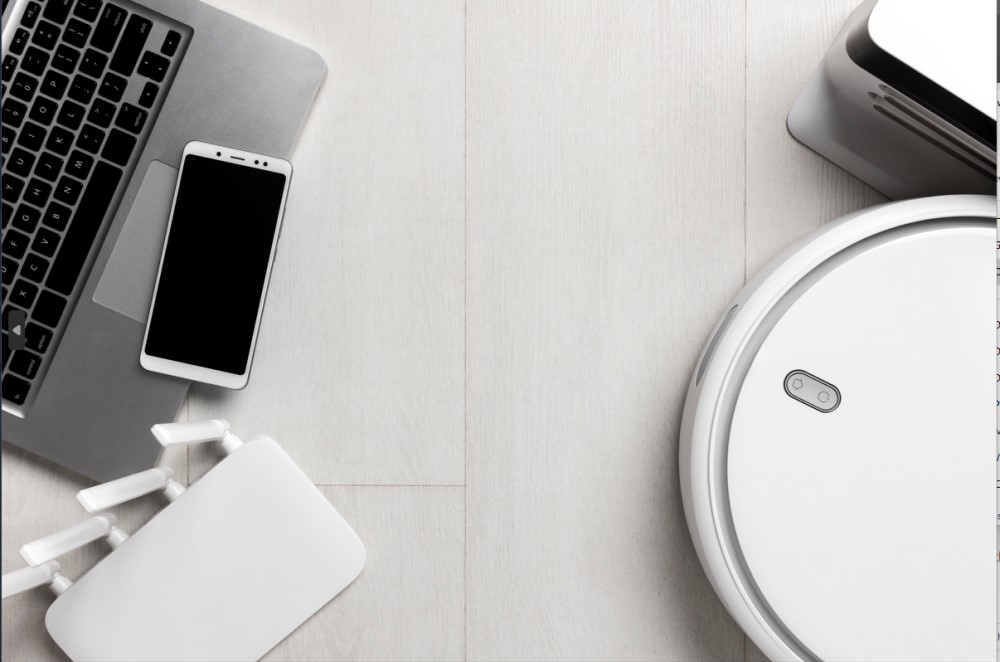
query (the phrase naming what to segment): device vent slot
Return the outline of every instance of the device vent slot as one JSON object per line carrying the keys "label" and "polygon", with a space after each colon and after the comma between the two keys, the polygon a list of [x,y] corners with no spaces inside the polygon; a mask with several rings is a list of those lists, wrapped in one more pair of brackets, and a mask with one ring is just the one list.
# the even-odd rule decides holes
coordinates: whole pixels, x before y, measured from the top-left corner
{"label": "device vent slot", "polygon": [[717,347],[717,346],[736,313],[739,305],[734,305],[726,314],[718,326],[707,347],[698,368],[696,379],[696,386],[700,385],[705,372]]}
{"label": "device vent slot", "polygon": [[968,138],[957,133],[953,128],[942,125],[939,119],[927,113],[899,93],[884,86],[880,86],[882,94],[869,93],[875,110],[895,123],[988,177],[994,178],[996,167],[996,153]]}

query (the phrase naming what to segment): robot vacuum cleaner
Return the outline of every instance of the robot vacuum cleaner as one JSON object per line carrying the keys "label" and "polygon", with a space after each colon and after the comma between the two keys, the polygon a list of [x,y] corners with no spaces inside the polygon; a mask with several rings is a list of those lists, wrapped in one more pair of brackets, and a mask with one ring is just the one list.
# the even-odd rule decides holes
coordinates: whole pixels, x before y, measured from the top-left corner
{"label": "robot vacuum cleaner", "polygon": [[748,283],[728,308],[702,353],[689,389],[682,423],[680,469],[685,514],[700,559],[721,601],[757,646],[773,660],[996,660],[996,467],[994,459],[996,320],[996,200],[990,196],[960,195],[897,202],[871,208],[833,222],[786,251]]}

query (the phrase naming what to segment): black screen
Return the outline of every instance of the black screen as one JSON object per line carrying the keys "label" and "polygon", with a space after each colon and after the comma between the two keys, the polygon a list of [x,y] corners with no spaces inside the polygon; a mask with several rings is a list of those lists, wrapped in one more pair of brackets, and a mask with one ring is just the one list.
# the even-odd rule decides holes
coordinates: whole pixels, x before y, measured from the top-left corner
{"label": "black screen", "polygon": [[246,371],[282,200],[286,177],[282,174],[195,155],[188,155],[184,162],[146,340],[146,353],[153,356],[235,374],[242,374]]}

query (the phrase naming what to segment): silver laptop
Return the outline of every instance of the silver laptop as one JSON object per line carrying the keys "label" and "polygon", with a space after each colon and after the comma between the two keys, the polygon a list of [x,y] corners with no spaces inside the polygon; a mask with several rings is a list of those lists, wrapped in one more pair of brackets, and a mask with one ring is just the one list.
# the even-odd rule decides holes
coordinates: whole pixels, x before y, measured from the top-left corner
{"label": "silver laptop", "polygon": [[152,424],[174,420],[185,397],[189,382],[144,371],[139,364],[140,347],[183,145],[193,139],[287,157],[327,70],[317,53],[195,0],[6,0],[3,13],[2,208],[3,342],[2,439],[83,475],[102,481],[146,469],[157,461],[160,450],[148,431]]}

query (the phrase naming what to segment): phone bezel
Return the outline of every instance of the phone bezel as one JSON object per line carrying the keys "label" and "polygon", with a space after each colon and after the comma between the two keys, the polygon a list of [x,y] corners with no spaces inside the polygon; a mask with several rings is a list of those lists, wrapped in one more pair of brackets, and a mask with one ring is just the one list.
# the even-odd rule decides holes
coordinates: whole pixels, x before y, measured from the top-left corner
{"label": "phone bezel", "polygon": [[[274,262],[278,239],[280,235],[293,169],[288,160],[198,141],[191,141],[184,148],[179,169],[158,268],[140,355],[140,364],[146,370],[231,389],[242,389],[247,385],[253,361],[265,301]],[[150,355],[146,351],[146,344],[156,300],[167,243],[172,227],[177,194],[184,175],[184,166],[189,155],[200,156],[246,167],[285,174],[285,181],[277,222],[274,229],[265,277],[261,293],[245,370],[241,375]],[[218,323],[225,324],[225,320],[220,319]]]}

